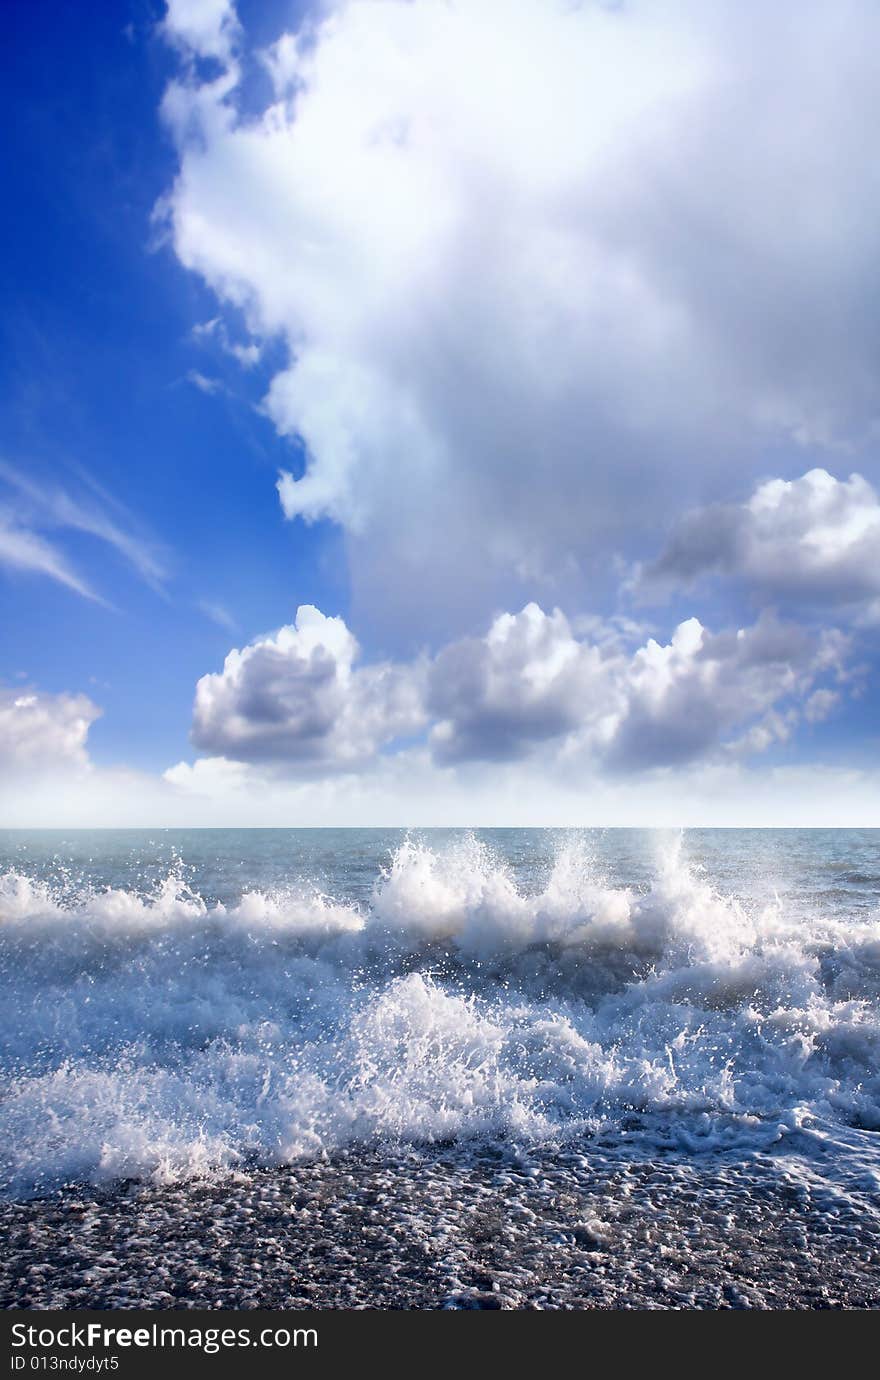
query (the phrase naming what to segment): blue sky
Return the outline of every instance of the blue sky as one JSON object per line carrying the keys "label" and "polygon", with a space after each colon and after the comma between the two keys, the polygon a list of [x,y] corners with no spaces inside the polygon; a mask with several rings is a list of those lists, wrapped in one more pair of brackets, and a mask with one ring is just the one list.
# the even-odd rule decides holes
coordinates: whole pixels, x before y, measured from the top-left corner
{"label": "blue sky", "polygon": [[[15,137],[5,141],[3,178],[12,215],[4,220],[2,459],[43,487],[58,486],[90,507],[110,511],[154,554],[163,574],[152,588],[114,548],[91,536],[64,532],[58,542],[113,612],[51,581],[3,572],[4,674],[9,681],[19,673],[50,692],[80,687],[99,699],[106,712],[89,735],[93,759],[154,768],[187,749],[188,705],[198,676],[228,651],[231,633],[199,608],[218,606],[242,636],[283,623],[298,601],[346,606],[347,581],[335,536],[312,527],[292,534],[282,520],[273,486],[278,465],[296,463],[291,447],[254,411],[266,381],[265,369],[244,378],[223,356],[193,339],[192,327],[217,312],[213,297],[156,241],[153,208],[175,174],[175,153],[158,117],[158,104],[176,61],[154,30],[162,6],[23,4],[12,5],[13,33],[5,52],[4,97]],[[194,370],[225,384],[229,391],[208,396],[187,380]]]}
{"label": "blue sky", "polygon": [[6,111],[0,458],[0,755],[8,767],[2,814],[10,823],[532,822],[726,822],[805,822],[805,798],[870,823],[876,797],[875,650],[879,611],[877,187],[869,152],[877,101],[869,54],[880,23],[874,6],[708,4],[540,5],[537,0],[482,0],[457,11],[432,0],[346,0],[314,6],[196,0],[78,7],[13,3],[2,85]]}

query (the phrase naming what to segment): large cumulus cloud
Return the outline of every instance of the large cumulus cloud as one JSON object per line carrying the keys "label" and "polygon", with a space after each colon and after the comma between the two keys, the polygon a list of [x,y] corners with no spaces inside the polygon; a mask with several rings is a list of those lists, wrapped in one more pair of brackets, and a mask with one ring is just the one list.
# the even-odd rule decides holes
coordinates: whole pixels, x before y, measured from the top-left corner
{"label": "large cumulus cloud", "polygon": [[880,502],[873,486],[857,473],[841,481],[823,469],[815,469],[792,481],[773,479],[759,484],[746,502],[719,504],[693,510],[677,523],[662,554],[636,576],[635,587],[644,597],[666,594],[672,587],[691,586],[710,574],[738,579],[764,601],[837,608],[863,621],[880,617]]}
{"label": "large cumulus cloud", "polygon": [[690,762],[718,751],[748,755],[766,750],[773,742],[787,739],[806,712],[814,723],[829,713],[836,703],[836,692],[829,688],[813,692],[816,680],[826,672],[842,677],[846,640],[832,630],[817,637],[797,626],[766,615],[752,627],[713,635],[693,617],[681,624],[665,647],[652,639],[632,657],[619,685],[620,705],[604,744],[606,764],[627,770]]}
{"label": "large cumulus cloud", "polygon": [[280,499],[289,518],[330,518],[346,527],[357,604],[364,618],[455,626],[510,599],[603,576],[607,554],[685,503],[724,495],[726,471],[759,473],[763,444],[859,449],[869,442],[880,402],[880,317],[876,311],[880,185],[873,170],[873,134],[880,105],[874,59],[880,37],[880,10],[869,0],[783,0],[760,11],[725,0],[575,5],[559,0],[335,0],[298,34],[285,34],[262,56],[273,94],[253,108],[252,54],[228,4],[174,2],[165,29],[184,48],[222,61],[200,80],[192,63],[168,93],[164,108],[178,144],[181,168],[164,206],[177,255],[245,318],[256,338],[277,337],[287,352],[264,402],[278,429],[305,444],[305,467],[281,476]]}
{"label": "large cumulus cloud", "polygon": [[[718,753],[755,753],[788,736],[801,717],[803,703],[823,673],[842,674],[846,643],[835,631],[817,636],[767,615],[752,627],[714,635],[694,617],[678,625],[666,645],[650,637],[634,650],[613,639],[600,646],[587,638],[578,639],[559,610],[548,616],[534,604],[517,614],[496,619],[485,638],[465,640],[443,651],[431,668],[431,707],[441,716],[431,735],[436,759],[445,762],[518,758],[550,739],[578,762],[615,770],[642,771],[685,763]],[[815,691],[809,714],[814,722],[835,707],[835,690]]]}
{"label": "large cumulus cloud", "polygon": [[196,689],[192,736],[195,746],[210,755],[243,762],[261,762],[308,770],[358,769],[390,740],[418,729],[423,722],[417,665],[400,669],[388,663],[355,668],[359,646],[341,618],[326,617],[312,606],[300,606],[294,623],[227,655],[222,672],[204,675]]}
{"label": "large cumulus cloud", "polygon": [[576,638],[567,619],[558,608],[549,615],[532,602],[519,613],[498,615],[484,637],[462,639],[444,648],[432,664],[429,682],[429,704],[436,721],[430,738],[436,760],[445,763],[470,760],[512,760],[523,756],[538,744],[572,733],[587,721],[596,721],[609,711],[615,658],[604,655],[598,646]]}
{"label": "large cumulus cloud", "polygon": [[192,737],[205,756],[195,767],[175,766],[167,779],[186,786],[237,777],[236,763],[253,764],[273,774],[307,776],[370,770],[382,752],[405,753],[419,745],[439,768],[540,758],[548,770],[631,772],[759,753],[789,736],[800,722],[817,723],[835,708],[845,674],[846,638],[830,630],[818,636],[767,614],[749,628],[712,635],[695,617],[680,624],[665,645],[650,637],[634,646],[631,635],[609,627],[579,635],[559,609],[548,614],[532,603],[516,614],[498,615],[484,636],[453,641],[431,660],[356,665],[357,645],[344,621],[302,606],[294,623],[229,654],[222,671],[204,676],[197,686]]}

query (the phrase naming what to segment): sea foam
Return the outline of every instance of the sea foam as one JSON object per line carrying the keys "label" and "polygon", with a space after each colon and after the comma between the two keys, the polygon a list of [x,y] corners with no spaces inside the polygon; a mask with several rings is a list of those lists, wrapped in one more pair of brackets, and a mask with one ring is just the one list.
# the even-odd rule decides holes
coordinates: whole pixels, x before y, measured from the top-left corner
{"label": "sea foam", "polygon": [[177,864],[153,890],[52,886],[19,870],[0,878],[3,1068],[0,1138],[4,1191],[30,1195],[72,1181],[199,1178],[328,1155],[345,1148],[490,1138],[510,1147],[578,1142],[590,1146],[764,1152],[787,1139],[808,1162],[832,1143],[851,1180],[878,1184],[873,1133],[880,1128],[880,926],[875,916],[790,913],[782,902],[758,905],[722,895],[684,860],[679,839],[659,851],[649,886],[624,888],[608,884],[582,837],[565,837],[545,875],[525,883],[509,862],[469,835],[438,847],[411,837],[398,846],[361,904],[335,899],[313,885],[243,891],[233,903],[207,902]]}

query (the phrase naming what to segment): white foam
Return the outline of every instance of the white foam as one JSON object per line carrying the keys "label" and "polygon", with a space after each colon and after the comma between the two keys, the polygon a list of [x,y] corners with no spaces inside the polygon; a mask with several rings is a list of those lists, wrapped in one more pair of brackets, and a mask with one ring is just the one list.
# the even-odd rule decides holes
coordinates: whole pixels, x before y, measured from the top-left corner
{"label": "white foam", "polygon": [[244,893],[235,905],[208,904],[175,868],[149,895],[122,889],[60,894],[20,873],[0,879],[0,936],[5,972],[0,1028],[6,1050],[0,1130],[4,1179],[9,1190],[23,1193],[71,1178],[98,1181],[122,1177],[187,1178],[320,1155],[350,1144],[492,1136],[523,1144],[595,1136],[698,1147],[765,1148],[794,1135],[801,1146],[846,1142],[861,1176],[874,1174],[872,1131],[880,1127],[880,929],[876,920],[789,914],[780,903],[757,908],[718,895],[684,864],[677,840],[663,849],[648,890],[615,889],[599,874],[582,839],[564,840],[544,881],[527,889],[485,845],[469,838],[439,849],[408,839],[376,880],[369,907],[337,902],[313,888]]}

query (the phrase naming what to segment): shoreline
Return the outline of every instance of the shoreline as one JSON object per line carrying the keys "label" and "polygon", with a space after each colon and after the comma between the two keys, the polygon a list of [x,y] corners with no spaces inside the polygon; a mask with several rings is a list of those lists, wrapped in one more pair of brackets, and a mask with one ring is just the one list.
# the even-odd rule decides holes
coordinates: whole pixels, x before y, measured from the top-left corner
{"label": "shoreline", "polygon": [[191,1309],[607,1309],[870,1309],[880,1307],[880,1194],[859,1205],[798,1178],[790,1155],[628,1157],[564,1151],[538,1153],[521,1162],[495,1147],[399,1151],[395,1159],[378,1152],[355,1152],[324,1162],[253,1172],[220,1182],[157,1186],[129,1183],[102,1190],[70,1189],[50,1197],[0,1204],[0,1219],[7,1248],[0,1270],[0,1302],[4,1309]]}

